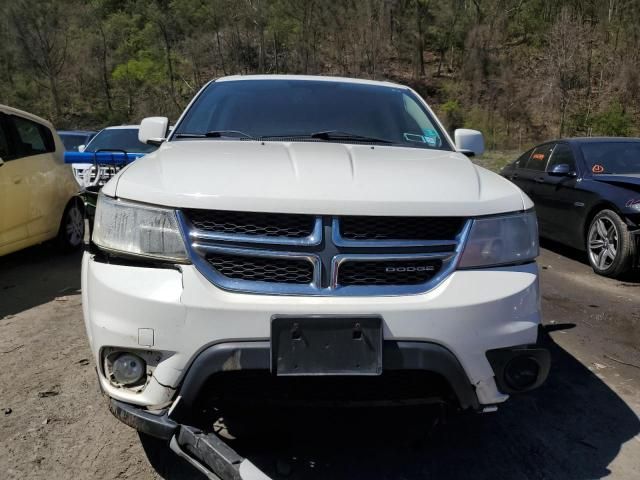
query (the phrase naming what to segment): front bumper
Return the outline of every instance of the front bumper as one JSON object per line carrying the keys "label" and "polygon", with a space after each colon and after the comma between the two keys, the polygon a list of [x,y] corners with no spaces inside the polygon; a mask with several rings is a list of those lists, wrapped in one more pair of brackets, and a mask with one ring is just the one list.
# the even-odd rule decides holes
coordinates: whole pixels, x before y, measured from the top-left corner
{"label": "front bumper", "polygon": [[[304,297],[257,295],[226,292],[212,285],[192,265],[183,265],[180,269],[140,267],[102,263],[86,252],[83,260],[82,283],[84,317],[102,388],[113,399],[150,408],[163,408],[173,401],[189,370],[202,352],[214,345],[232,342],[268,342],[272,315],[378,315],[382,317],[384,340],[396,342],[425,342],[441,347],[455,358],[475,395],[478,407],[500,403],[509,397],[496,384],[494,370],[487,357],[487,351],[535,343],[540,322],[538,274],[536,263],[517,266],[480,270],[456,271],[433,290],[419,295],[391,297]],[[125,350],[155,352],[160,358],[146,387],[138,392],[113,386],[102,372],[102,352],[109,347]]]}
{"label": "front bumper", "polygon": [[[270,342],[255,342],[236,342],[213,345],[200,353],[189,368],[180,388],[177,398],[170,408],[153,413],[143,407],[129,404],[110,398],[109,407],[114,416],[124,423],[148,435],[169,441],[172,450],[209,478],[227,480],[269,479],[247,459],[242,457],[214,433],[201,430],[197,425],[198,420],[192,417],[200,394],[208,380],[218,373],[243,370],[268,370],[270,362]],[[448,380],[462,407],[478,408],[478,401],[475,391],[460,364],[451,352],[436,344],[424,342],[403,342],[385,341],[383,353],[385,371],[427,369],[440,375]],[[549,366],[549,356],[546,350],[528,347],[517,347],[490,351],[488,355],[497,374],[508,360],[523,354],[540,359],[540,373],[534,386],[539,385],[546,377]]]}
{"label": "front bumper", "polygon": [[211,480],[271,480],[261,471],[247,459],[242,457],[213,433],[206,433],[195,427],[179,424],[173,420],[165,413],[161,415],[154,415],[141,408],[111,399],[108,407],[117,419],[141,432],[164,440],[168,440],[171,450],[189,463],[205,477]]}

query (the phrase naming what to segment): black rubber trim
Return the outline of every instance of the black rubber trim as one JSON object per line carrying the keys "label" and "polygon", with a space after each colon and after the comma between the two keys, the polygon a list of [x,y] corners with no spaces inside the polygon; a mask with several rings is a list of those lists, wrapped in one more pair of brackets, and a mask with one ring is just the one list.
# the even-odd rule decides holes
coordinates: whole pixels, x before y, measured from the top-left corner
{"label": "black rubber trim", "polygon": [[209,347],[199,354],[189,368],[180,388],[179,395],[182,397],[177,409],[182,412],[193,408],[199,394],[211,376],[220,372],[247,370],[270,370],[270,341],[255,341],[253,342],[238,342],[217,344]]}
{"label": "black rubber trim", "polygon": [[[551,362],[550,353],[547,349],[539,347],[538,345],[524,345],[497,349],[487,351],[486,356],[494,372],[495,379],[498,389],[505,394],[511,394],[524,392],[532,390],[542,385],[548,376]],[[506,366],[512,359],[521,356],[528,357],[534,359],[540,366],[538,377],[532,385],[526,388],[516,390],[510,387],[505,380],[504,370]]]}
{"label": "black rubber trim", "polygon": [[[209,378],[218,372],[244,370],[270,370],[270,344],[267,340],[254,342],[238,342],[213,345],[200,353],[189,369],[179,392],[181,399],[170,419],[166,411],[156,414],[149,412],[142,407],[109,398],[109,408],[113,415],[128,426],[151,436],[169,441],[178,431],[179,424],[174,418],[185,420],[193,413],[193,408],[200,392]],[[426,370],[442,375],[449,383],[457,398],[462,409],[480,409],[475,391],[458,360],[449,350],[437,344],[425,342],[385,341],[383,347],[383,370]],[[197,452],[194,443],[189,441],[188,437],[197,433],[196,429],[189,430],[184,424],[180,430],[181,444],[186,446],[191,443],[191,452],[202,458],[202,452]]]}
{"label": "black rubber trim", "polygon": [[444,347],[437,344],[425,342],[398,342],[384,341],[383,368],[387,370],[423,370],[438,373],[447,380],[457,397],[462,409],[471,408],[475,410],[479,409],[479,403],[476,393],[463,368],[453,353]]}
{"label": "black rubber trim", "polygon": [[125,403],[114,399],[109,399],[109,408],[112,414],[123,423],[139,431],[147,434],[151,436],[166,440],[170,440],[173,436],[179,425],[167,416],[165,412],[158,414],[153,414],[145,410],[141,407]]}
{"label": "black rubber trim", "polygon": [[[255,342],[238,342],[213,345],[200,353],[190,367],[184,379],[179,393],[181,400],[177,410],[184,413],[192,410],[201,391],[210,377],[219,372],[243,370],[270,370],[270,341],[257,341]],[[462,409],[479,409],[479,404],[475,390],[457,359],[449,350],[437,344],[425,342],[385,341],[383,345],[383,370],[426,370],[442,375],[449,383],[457,398]]]}

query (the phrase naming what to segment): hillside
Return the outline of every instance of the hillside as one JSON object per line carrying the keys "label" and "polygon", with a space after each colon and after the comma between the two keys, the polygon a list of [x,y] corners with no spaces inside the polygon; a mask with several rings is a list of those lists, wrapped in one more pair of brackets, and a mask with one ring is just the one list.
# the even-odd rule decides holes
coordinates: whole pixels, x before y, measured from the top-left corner
{"label": "hillside", "polygon": [[462,126],[482,129],[489,148],[522,150],[526,145],[551,137],[579,135],[637,135],[640,122],[640,0],[384,0],[91,0],[18,0],[0,3],[0,101],[50,118],[61,128],[97,128],[110,124],[134,122],[149,114],[167,115],[174,121],[192,96],[209,79],[229,74],[264,73],[332,74],[399,81],[413,86],[434,106],[450,129]]}

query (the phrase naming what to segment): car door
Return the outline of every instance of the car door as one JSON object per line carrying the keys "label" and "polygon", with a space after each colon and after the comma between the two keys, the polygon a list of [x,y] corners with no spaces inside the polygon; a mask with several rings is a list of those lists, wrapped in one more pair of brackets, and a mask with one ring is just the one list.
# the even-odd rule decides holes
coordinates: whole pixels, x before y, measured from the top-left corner
{"label": "car door", "polygon": [[531,199],[534,203],[538,220],[540,232],[544,233],[548,227],[548,218],[544,210],[540,208],[540,200],[538,197],[539,192],[536,188],[540,180],[540,177],[544,174],[547,162],[556,143],[547,143],[534,148],[529,156],[518,171],[517,183],[521,188]]}
{"label": "car door", "polygon": [[[558,143],[553,150],[547,163],[545,171],[540,173],[536,179],[535,191],[536,205],[539,217],[544,218],[545,226],[544,234],[548,238],[564,243],[571,243],[571,239],[575,237],[575,229],[579,228],[582,211],[579,206],[582,193],[577,190],[579,174],[577,164],[571,146],[564,143]],[[569,174],[562,176],[556,176],[550,174],[554,167],[563,164],[569,166]]]}
{"label": "car door", "polygon": [[15,115],[8,115],[9,125],[13,132],[17,149],[20,156],[20,168],[16,179],[24,190],[21,194],[26,205],[26,211],[23,215],[26,222],[28,236],[37,242],[55,235],[58,229],[61,216],[57,213],[60,209],[58,167],[58,163],[54,154],[56,147],[51,131],[44,125],[26,118]]}
{"label": "car door", "polygon": [[28,187],[25,181],[25,159],[18,154],[17,146],[8,116],[0,111],[0,157],[2,161],[0,168],[0,255],[3,250],[10,251],[9,245],[24,241],[27,236],[28,213],[29,207]]}

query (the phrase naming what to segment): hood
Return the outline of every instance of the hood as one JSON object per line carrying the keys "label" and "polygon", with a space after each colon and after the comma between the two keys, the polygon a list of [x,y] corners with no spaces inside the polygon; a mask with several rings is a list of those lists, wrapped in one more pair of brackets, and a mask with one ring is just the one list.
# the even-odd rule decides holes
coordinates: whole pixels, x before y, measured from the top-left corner
{"label": "hood", "polygon": [[640,191],[640,174],[594,174],[592,177],[593,180],[606,183],[612,184],[623,187],[628,187],[636,191]]}
{"label": "hood", "polygon": [[270,142],[223,140],[185,140],[165,143],[159,150],[132,163],[103,189],[106,194],[137,201],[174,207],[245,211],[318,214],[326,215],[473,216],[521,210],[528,206],[518,187],[499,176],[475,165],[464,155],[454,152],[410,148],[314,142]]}

